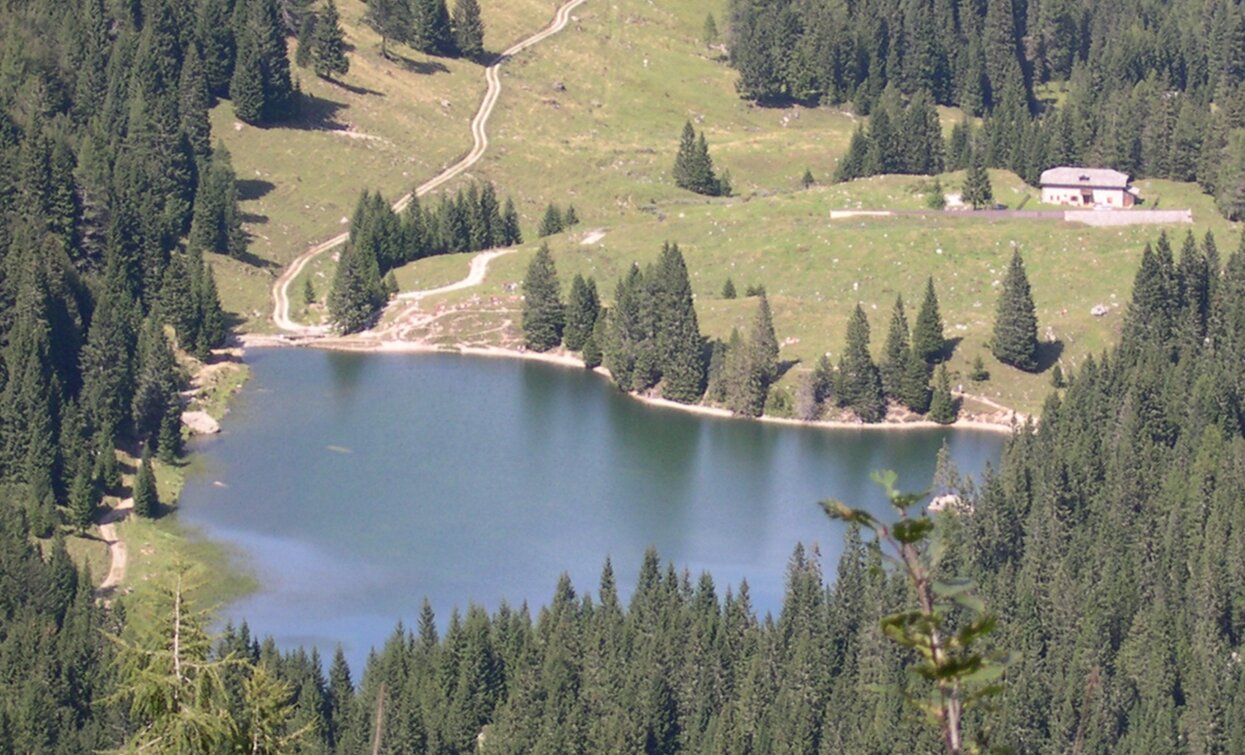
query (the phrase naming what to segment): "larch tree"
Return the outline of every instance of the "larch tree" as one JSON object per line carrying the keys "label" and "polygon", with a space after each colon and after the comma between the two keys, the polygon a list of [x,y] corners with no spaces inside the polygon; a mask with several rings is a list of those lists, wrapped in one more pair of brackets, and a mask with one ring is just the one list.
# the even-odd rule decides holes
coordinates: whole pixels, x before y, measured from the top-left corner
{"label": "larch tree", "polygon": [[529,265],[523,283],[523,303],[522,328],[527,346],[535,351],[548,351],[561,343],[565,317],[555,265],[548,246],[543,243]]}
{"label": "larch tree", "polygon": [[1029,284],[1020,252],[1016,250],[1013,254],[998,301],[991,345],[992,354],[1001,362],[1025,370],[1036,369],[1038,347],[1036,314]]}

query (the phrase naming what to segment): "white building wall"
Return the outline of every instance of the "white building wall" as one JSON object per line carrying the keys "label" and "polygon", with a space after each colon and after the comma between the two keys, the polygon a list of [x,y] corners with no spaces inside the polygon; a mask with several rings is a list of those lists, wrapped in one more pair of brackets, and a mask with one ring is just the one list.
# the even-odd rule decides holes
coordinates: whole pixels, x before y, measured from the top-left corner
{"label": "white building wall", "polygon": [[[1082,201],[1083,190],[1076,187],[1042,187],[1041,202],[1048,204],[1057,204],[1085,206]],[[1104,189],[1094,188],[1092,192],[1092,204],[1116,207],[1124,207],[1131,206],[1131,202],[1126,201],[1124,189]]]}

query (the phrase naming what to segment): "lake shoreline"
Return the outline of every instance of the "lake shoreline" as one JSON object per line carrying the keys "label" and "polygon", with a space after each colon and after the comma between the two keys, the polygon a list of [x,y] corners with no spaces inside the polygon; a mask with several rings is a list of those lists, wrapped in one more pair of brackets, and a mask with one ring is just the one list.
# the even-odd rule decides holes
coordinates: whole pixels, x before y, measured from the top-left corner
{"label": "lake shoreline", "polygon": [[[463,344],[451,347],[420,341],[368,340],[366,336],[314,338],[295,340],[288,337],[257,334],[241,334],[237,339],[242,348],[312,348],[330,351],[393,354],[445,354],[534,361],[582,371],[587,370],[582,360],[566,352],[537,352],[493,346],[474,346]],[[1013,435],[1028,418],[1013,410],[1000,411],[992,415],[961,415],[953,424],[943,424],[924,419],[908,420],[890,419],[875,423],[834,420],[808,421],[768,415],[748,417],[735,414],[727,409],[699,404],[685,404],[658,397],[627,391],[626,396],[651,406],[716,418],[825,429],[893,432],[950,428]],[[610,372],[602,366],[590,371],[606,379],[610,378]]]}

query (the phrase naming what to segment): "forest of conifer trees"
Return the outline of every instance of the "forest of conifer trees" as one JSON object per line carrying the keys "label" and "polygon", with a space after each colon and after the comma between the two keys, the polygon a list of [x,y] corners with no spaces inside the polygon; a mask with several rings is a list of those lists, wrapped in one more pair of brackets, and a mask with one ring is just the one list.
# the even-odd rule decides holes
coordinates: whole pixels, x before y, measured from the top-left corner
{"label": "forest of conifer trees", "polygon": [[[740,72],[740,95],[768,102],[850,103],[858,113],[871,113],[879,107],[886,121],[870,143],[856,138],[839,176],[845,179],[882,172],[920,172],[908,156],[920,154],[929,140],[919,117],[897,118],[897,113],[920,113],[931,103],[960,106],[968,115],[985,117],[984,126],[970,138],[988,166],[1010,169],[1035,186],[1043,169],[1068,164],[1108,166],[1132,175],[1198,182],[1230,219],[1245,217],[1245,73],[1245,9],[1230,0],[1154,3],[1132,0],[1081,3],[1064,0],[870,0],[866,2],[767,0],[732,0],[729,22],[730,63]],[[962,146],[969,137],[967,124],[957,138]],[[1055,97],[1049,85],[1067,89]],[[966,165],[951,159],[951,169]]]}
{"label": "forest of conifer trees", "polygon": [[[121,749],[197,753],[426,753],[809,753],[938,751],[939,735],[883,686],[922,694],[925,682],[905,671],[915,658],[885,637],[878,619],[912,603],[910,587],[853,528],[829,584],[815,549],[794,550],[781,613],[757,616],[745,584],[724,586],[646,555],[633,594],[621,596],[609,561],[593,590],[560,579],[546,606],[467,607],[440,624],[426,604],[415,627],[399,626],[361,669],[251,636],[245,624],[212,636],[212,619],[181,572],[154,577],[152,590],[102,603],[64,548],[64,532],[88,523],[104,491],[118,491],[117,447],[137,451],[136,507],[158,508],[151,457],[179,454],[181,355],[205,357],[228,335],[206,254],[246,255],[228,153],[213,144],[206,111],[213,97],[233,96],[241,117],[285,117],[295,105],[283,40],[300,27],[307,2],[268,0],[14,0],[0,14],[0,753],[86,753]],[[1213,236],[1160,237],[1144,249],[1118,346],[1081,360],[1034,421],[1014,432],[999,467],[974,485],[943,463],[932,492],[957,494],[961,505],[936,517],[941,575],[969,578],[1000,623],[989,643],[1011,657],[1001,695],[967,722],[1016,752],[1231,753],[1245,749],[1245,242],[1224,256]],[[737,0],[731,17],[732,53],[750,96],[881,100],[888,85],[990,113],[983,138],[995,161],[1041,166],[1036,145],[1065,132],[1079,159],[1130,157],[1138,172],[1221,182],[1213,167],[1239,164],[1245,18],[1235,4],[1015,2],[825,3]],[[557,338],[612,370],[620,386],[760,414],[779,365],[772,313],[761,289],[746,333],[710,343],[701,336],[684,257],[669,243],[654,266],[630,268],[605,310],[594,280],[574,279],[565,306],[552,262],[539,266],[542,312]],[[880,365],[872,363],[864,311],[853,313],[840,365],[813,364],[799,410],[840,401],[862,415],[884,400],[929,401],[939,413],[941,322],[930,280],[913,328],[897,300]],[[351,229],[368,275],[421,254],[518,242],[517,222],[486,185],[398,218],[378,195],[365,195]],[[1070,78],[1067,108],[1042,113],[1034,101],[1034,83]],[[1128,136],[1114,125],[1127,107],[1149,113]],[[771,17],[792,37],[749,51],[746,44],[773,32]],[[776,50],[799,61],[832,60],[831,69],[774,62]],[[1031,347],[1027,318],[1019,316],[1017,344]]]}

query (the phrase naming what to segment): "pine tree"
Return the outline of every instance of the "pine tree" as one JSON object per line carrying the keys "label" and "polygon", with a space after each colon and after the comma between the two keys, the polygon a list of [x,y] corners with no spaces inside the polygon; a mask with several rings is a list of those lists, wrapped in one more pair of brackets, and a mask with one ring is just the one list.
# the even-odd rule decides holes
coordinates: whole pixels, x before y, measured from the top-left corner
{"label": "pine tree", "polygon": [[585,341],[582,347],[581,354],[586,369],[594,369],[602,364],[603,358],[601,343],[606,336],[606,321],[603,313],[597,319],[592,332]]}
{"label": "pine tree", "polygon": [[312,56],[315,73],[322,78],[331,79],[336,76],[344,76],[349,70],[349,60],[346,54],[345,39],[336,5],[335,0],[328,0],[323,12],[317,21],[312,39]]}
{"label": "pine tree", "polygon": [[902,297],[897,295],[884,347],[884,356],[879,368],[884,394],[888,397],[896,399],[901,398],[904,377],[908,356],[911,350],[909,342],[909,327],[904,308]]}
{"label": "pine tree", "polygon": [[927,280],[923,302],[913,329],[912,344],[914,352],[928,364],[933,365],[945,356],[946,344],[938,300],[931,275]]}
{"label": "pine tree", "polygon": [[523,282],[524,293],[522,327],[527,346],[535,351],[548,351],[561,343],[565,315],[554,261],[547,245],[542,244],[530,263]]}
{"label": "pine tree", "polygon": [[804,189],[808,189],[815,184],[815,180],[810,168],[807,167],[801,179],[801,185]]}
{"label": "pine tree", "polygon": [[756,353],[755,362],[766,384],[777,378],[779,347],[773,323],[771,308],[766,295],[763,291],[759,297],[757,312],[748,336],[749,347]]}
{"label": "pine tree", "polygon": [[991,206],[993,202],[993,194],[989,178],[985,168],[984,157],[980,148],[971,150],[968,169],[962,191],[962,201],[972,206],[976,210]]}
{"label": "pine tree", "polygon": [[303,290],[303,299],[304,305],[309,307],[315,303],[317,299],[315,290],[311,278],[309,277],[305,279]]}
{"label": "pine tree", "polygon": [[219,141],[205,170],[200,175],[200,185],[196,196],[188,246],[192,249],[217,252],[239,257],[246,253],[247,238],[242,226],[236,179],[229,151]]}
{"label": "pine tree", "polygon": [[182,67],[179,88],[179,108],[181,120],[181,128],[196,158],[201,164],[211,154],[210,127],[208,115],[211,102],[203,63],[196,46],[191,44]]}
{"label": "pine tree", "polygon": [[313,14],[308,14],[303,20],[297,35],[297,49],[294,64],[300,68],[306,68],[312,64],[312,60],[317,21],[317,17]]}
{"label": "pine tree", "polygon": [[708,13],[705,19],[702,34],[702,40],[706,47],[711,46],[718,41],[719,32],[716,21],[712,13]]}
{"label": "pine tree", "polygon": [[170,396],[176,396],[181,383],[174,354],[164,332],[163,324],[156,317],[148,317],[144,325],[138,346],[138,359],[131,413],[134,430],[138,437],[155,439],[160,431],[161,424],[170,407]]}
{"label": "pine tree", "polygon": [[703,343],[693,302],[693,295],[686,265],[677,244],[665,244],[656,271],[658,288],[656,306],[657,321],[656,344],[662,379],[662,397],[682,403],[692,403],[698,401],[704,393],[706,367],[703,356]]}
{"label": "pine tree", "polygon": [[294,105],[294,95],[284,34],[277,12],[276,0],[250,0],[238,6],[241,16],[236,35],[237,52],[230,92],[238,118],[252,124],[272,123],[288,117],[292,112]]}
{"label": "pine tree", "polygon": [[566,228],[570,228],[579,224],[580,221],[576,211],[573,205],[568,205],[563,217],[563,223]]}
{"label": "pine tree", "polygon": [[195,29],[198,45],[202,51],[204,67],[208,88],[213,95],[222,97],[228,94],[234,70],[236,54],[236,44],[232,25],[229,19],[229,9],[232,4],[229,0],[204,0],[198,4],[198,16]]}
{"label": "pine tree", "polygon": [[732,279],[728,277],[723,285],[722,294],[722,298],[730,300],[737,298],[737,292]]}
{"label": "pine tree", "polygon": [[555,204],[550,203],[545,210],[538,233],[538,237],[542,238],[557,234],[564,230],[564,223],[562,215],[558,208]]}
{"label": "pine tree", "polygon": [[1034,304],[1021,256],[1017,249],[1013,254],[998,302],[991,346],[992,352],[1000,362],[1025,370],[1034,370],[1037,366],[1037,322]]}
{"label": "pine tree", "polygon": [[450,19],[445,0],[412,0],[410,29],[412,46],[424,53],[433,54],[452,54],[454,43]]}
{"label": "pine tree", "polygon": [[863,422],[878,422],[884,417],[886,407],[879,372],[869,352],[869,326],[864,312],[858,303],[848,323],[845,348],[839,363],[838,398],[839,403],[850,408]]}
{"label": "pine tree", "polygon": [[476,60],[480,59],[484,52],[484,28],[477,0],[456,0],[453,15],[453,34],[455,45],[459,54],[469,59]]}
{"label": "pine tree", "polygon": [[852,135],[846,154],[841,158],[834,175],[834,182],[846,182],[869,175],[872,171],[870,164],[870,155],[872,151],[871,141],[865,130],[863,125],[856,128]]}
{"label": "pine tree", "polygon": [[501,245],[507,247],[522,243],[522,237],[518,214],[512,199],[508,197],[505,203],[505,207],[502,214],[502,240]]}
{"label": "pine tree", "polygon": [[[389,58],[388,45],[389,41],[405,41],[409,35],[418,33],[419,26],[412,18],[412,13],[408,0],[370,0],[363,21],[381,36],[381,56]],[[426,50],[416,45],[422,52]]]}
{"label": "pine tree", "polygon": [[342,333],[352,333],[365,329],[371,325],[386,298],[375,253],[370,247],[347,244],[341,252],[333,282],[327,298],[327,304],[330,318]]}
{"label": "pine tree", "polygon": [[158,513],[160,504],[154,470],[149,447],[144,446],[138,471],[134,480],[132,493],[133,501],[133,510],[137,516],[145,518],[154,518]]}
{"label": "pine tree", "polygon": [[948,372],[946,365],[942,363],[938,370],[932,398],[929,408],[929,419],[940,424],[952,424],[956,419],[957,412],[955,400],[951,392]]}
{"label": "pine tree", "polygon": [[564,334],[564,343],[570,351],[580,351],[584,349],[584,344],[592,334],[596,324],[600,308],[595,282],[591,279],[586,280],[577,273],[572,283],[566,315],[566,324]]}
{"label": "pine tree", "polygon": [[673,176],[676,186],[690,189],[693,185],[696,138],[695,131],[690,121],[686,121],[682,132],[673,170]]}

